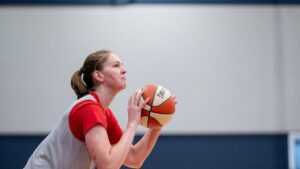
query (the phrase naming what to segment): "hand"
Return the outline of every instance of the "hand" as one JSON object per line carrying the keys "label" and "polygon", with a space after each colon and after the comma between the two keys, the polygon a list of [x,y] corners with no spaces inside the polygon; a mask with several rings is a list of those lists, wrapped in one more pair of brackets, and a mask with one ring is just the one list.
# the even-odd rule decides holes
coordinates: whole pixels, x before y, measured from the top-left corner
{"label": "hand", "polygon": [[141,115],[141,110],[147,103],[150,99],[151,98],[147,98],[144,102],[143,99],[140,99],[144,91],[143,92],[143,89],[137,91],[132,95],[131,95],[128,102],[128,109],[127,107],[128,114],[128,125],[134,125],[132,126],[137,127],[140,121]]}

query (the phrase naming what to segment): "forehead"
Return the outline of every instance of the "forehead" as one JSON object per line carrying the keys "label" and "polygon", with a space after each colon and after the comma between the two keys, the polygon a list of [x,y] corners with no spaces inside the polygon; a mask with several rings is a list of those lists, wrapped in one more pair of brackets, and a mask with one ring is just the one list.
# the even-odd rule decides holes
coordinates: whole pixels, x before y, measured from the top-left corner
{"label": "forehead", "polygon": [[111,53],[107,60],[107,63],[119,62],[123,62],[121,60],[116,54],[112,53]]}

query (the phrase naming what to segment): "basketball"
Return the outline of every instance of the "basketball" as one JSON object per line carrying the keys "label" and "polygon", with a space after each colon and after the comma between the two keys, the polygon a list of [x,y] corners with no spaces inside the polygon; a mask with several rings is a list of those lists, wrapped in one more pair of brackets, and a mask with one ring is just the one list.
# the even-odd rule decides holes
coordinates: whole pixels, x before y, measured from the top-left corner
{"label": "basketball", "polygon": [[143,86],[144,91],[140,99],[144,100],[148,98],[150,99],[148,103],[142,108],[141,113],[141,117],[140,124],[145,127],[148,128],[161,127],[167,124],[171,119],[175,110],[175,99],[172,99],[172,95],[170,91],[163,87],[159,85],[158,85],[151,84],[144,87]]}

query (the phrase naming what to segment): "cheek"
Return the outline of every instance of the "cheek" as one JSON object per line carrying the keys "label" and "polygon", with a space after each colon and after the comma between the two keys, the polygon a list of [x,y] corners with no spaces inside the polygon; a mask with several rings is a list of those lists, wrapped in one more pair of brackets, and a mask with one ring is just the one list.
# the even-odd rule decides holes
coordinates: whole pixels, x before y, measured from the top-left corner
{"label": "cheek", "polygon": [[115,72],[110,72],[110,73],[106,75],[108,76],[106,76],[109,81],[114,81],[118,80],[119,76],[119,74]]}

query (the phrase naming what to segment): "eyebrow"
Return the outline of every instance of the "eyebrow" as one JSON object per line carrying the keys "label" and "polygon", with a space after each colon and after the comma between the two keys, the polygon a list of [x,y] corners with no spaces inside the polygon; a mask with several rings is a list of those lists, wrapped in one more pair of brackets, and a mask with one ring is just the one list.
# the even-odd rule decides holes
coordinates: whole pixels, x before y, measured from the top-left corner
{"label": "eyebrow", "polygon": [[110,63],[114,63],[112,64],[116,63],[123,64],[123,62],[119,61],[113,61]]}

